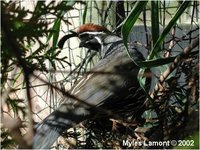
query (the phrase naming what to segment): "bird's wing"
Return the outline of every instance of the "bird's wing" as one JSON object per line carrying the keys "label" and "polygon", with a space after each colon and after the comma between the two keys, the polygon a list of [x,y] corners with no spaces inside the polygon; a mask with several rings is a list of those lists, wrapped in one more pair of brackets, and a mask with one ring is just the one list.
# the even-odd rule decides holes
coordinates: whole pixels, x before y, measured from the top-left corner
{"label": "bird's wing", "polygon": [[[136,83],[138,71],[130,58],[128,57],[126,52],[117,52],[113,58],[107,57],[99,61],[97,65],[87,74],[80,79],[72,89],[70,93],[75,97],[80,100],[90,104],[96,106],[102,105],[105,100],[111,96],[123,93],[122,90],[126,90],[128,84],[132,85]],[[90,118],[91,115],[93,115],[89,110],[90,107],[86,106],[72,98],[68,98],[65,103],[64,103],[37,126],[36,133],[33,140],[33,148],[49,148],[64,130],[69,128],[78,123]],[[134,82],[129,84],[129,81]]]}

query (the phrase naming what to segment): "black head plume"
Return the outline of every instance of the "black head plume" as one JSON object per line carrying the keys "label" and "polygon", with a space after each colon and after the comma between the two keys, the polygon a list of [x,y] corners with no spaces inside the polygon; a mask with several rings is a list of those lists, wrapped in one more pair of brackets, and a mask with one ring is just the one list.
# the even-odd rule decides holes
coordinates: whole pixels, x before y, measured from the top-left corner
{"label": "black head plume", "polygon": [[58,46],[61,50],[63,48],[65,41],[72,37],[78,37],[78,34],[76,32],[72,31],[71,32],[70,30],[71,34],[66,35],[62,37],[58,43]]}

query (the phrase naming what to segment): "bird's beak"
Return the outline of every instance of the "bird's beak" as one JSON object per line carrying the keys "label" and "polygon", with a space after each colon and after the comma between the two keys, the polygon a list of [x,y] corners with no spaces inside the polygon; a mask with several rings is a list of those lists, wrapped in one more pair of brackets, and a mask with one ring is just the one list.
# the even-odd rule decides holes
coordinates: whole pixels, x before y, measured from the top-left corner
{"label": "bird's beak", "polygon": [[62,37],[58,43],[58,46],[61,50],[63,48],[65,41],[72,37],[78,37],[78,33],[74,32],[75,31],[71,31],[70,30],[71,34],[66,35]]}

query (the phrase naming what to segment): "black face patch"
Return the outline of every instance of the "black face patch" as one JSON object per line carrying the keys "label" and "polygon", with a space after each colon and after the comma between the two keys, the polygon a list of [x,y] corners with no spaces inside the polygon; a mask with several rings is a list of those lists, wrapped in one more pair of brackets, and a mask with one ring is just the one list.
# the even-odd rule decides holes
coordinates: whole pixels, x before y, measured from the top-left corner
{"label": "black face patch", "polygon": [[100,51],[101,49],[101,45],[97,39],[96,39],[94,34],[90,35],[92,34],[81,34],[79,37],[81,41],[79,47],[83,47],[96,51]]}

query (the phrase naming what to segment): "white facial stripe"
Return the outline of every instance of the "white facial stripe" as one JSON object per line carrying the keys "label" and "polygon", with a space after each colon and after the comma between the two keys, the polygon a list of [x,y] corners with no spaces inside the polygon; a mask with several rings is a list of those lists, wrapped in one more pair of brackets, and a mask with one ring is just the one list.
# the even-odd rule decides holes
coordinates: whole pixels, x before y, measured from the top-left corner
{"label": "white facial stripe", "polygon": [[102,42],[101,39],[98,37],[93,37],[99,42],[102,46]]}
{"label": "white facial stripe", "polygon": [[103,44],[100,38],[98,37],[93,37],[100,43],[101,47],[101,53],[103,50]]}
{"label": "white facial stripe", "polygon": [[87,34],[96,35],[101,35],[106,33],[102,32],[97,32],[87,31],[89,32],[85,32],[78,34],[81,35]]}

